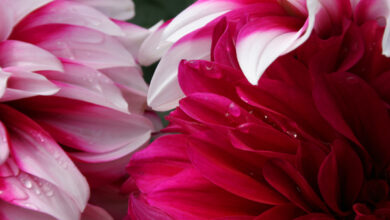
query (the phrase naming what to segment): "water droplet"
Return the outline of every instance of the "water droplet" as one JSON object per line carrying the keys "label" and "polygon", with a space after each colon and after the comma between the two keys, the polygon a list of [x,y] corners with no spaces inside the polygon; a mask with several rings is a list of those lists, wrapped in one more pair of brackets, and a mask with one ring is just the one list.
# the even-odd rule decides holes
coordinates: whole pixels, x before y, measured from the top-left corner
{"label": "water droplet", "polygon": [[205,69],[209,71],[212,70],[213,70],[214,66],[212,63],[208,63],[205,65]]}
{"label": "water droplet", "polygon": [[29,209],[36,210],[38,210],[38,208],[34,205],[30,203],[25,203],[21,205],[23,205],[23,206]]}
{"label": "water droplet", "polygon": [[294,138],[298,138],[298,134],[294,131],[286,131],[286,132],[290,137]]}
{"label": "water droplet", "polygon": [[206,64],[204,68],[206,69],[205,73],[209,78],[216,79],[221,79],[223,76],[222,72],[217,68],[215,68],[214,64],[210,63]]}
{"label": "water droplet", "polygon": [[298,186],[296,186],[296,190],[300,193],[301,192],[301,188]]}
{"label": "water droplet", "polygon": [[41,194],[41,190],[38,188],[34,188],[34,192],[36,195],[40,195]]}
{"label": "water droplet", "polygon": [[29,180],[25,180],[24,179],[23,184],[26,188],[31,189],[32,187],[32,182]]}
{"label": "water droplet", "polygon": [[45,195],[48,197],[52,197],[54,194],[55,193],[51,190],[46,192],[45,191]]}
{"label": "water droplet", "polygon": [[231,103],[228,108],[228,113],[234,117],[239,117],[241,115],[241,111],[239,107],[236,104],[232,103]]}

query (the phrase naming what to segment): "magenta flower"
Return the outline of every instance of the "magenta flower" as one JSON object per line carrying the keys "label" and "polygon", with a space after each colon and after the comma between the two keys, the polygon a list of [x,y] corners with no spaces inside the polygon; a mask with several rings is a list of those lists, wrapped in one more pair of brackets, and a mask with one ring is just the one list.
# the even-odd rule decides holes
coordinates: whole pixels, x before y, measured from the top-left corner
{"label": "magenta flower", "polygon": [[110,207],[104,196],[99,192],[103,189],[118,192],[121,180],[127,177],[125,167],[132,152],[147,142],[153,129],[153,114],[145,112],[147,86],[143,80],[141,71],[135,60],[140,43],[148,35],[149,31],[128,23],[108,18],[105,14],[118,19],[129,19],[132,15],[133,3],[129,0],[101,1],[76,0],[72,1],[54,0],[2,0],[0,7],[0,134],[0,219],[80,219],[82,212],[85,219],[112,219],[103,209],[93,205],[87,205],[90,192],[89,183],[92,190],[91,203],[104,206],[115,216],[122,208],[126,214],[126,202],[120,206]]}
{"label": "magenta flower", "polygon": [[[383,21],[371,18],[373,11],[385,8],[379,1],[359,1],[352,5],[347,1],[336,1],[341,5],[327,5],[326,13],[321,8],[316,16],[324,19],[328,14],[331,23],[321,23],[321,18],[315,22],[316,27],[302,45],[272,61],[256,86],[252,85],[244,74],[239,49],[239,36],[251,15],[245,11],[240,12],[238,18],[232,19],[227,15],[218,19],[212,27],[207,26],[189,36],[195,37],[207,32],[213,37],[209,47],[210,60],[181,61],[177,80],[185,96],[180,102],[180,106],[167,117],[171,123],[164,131],[175,133],[164,136],[133,156],[128,168],[131,178],[126,186],[131,192],[129,207],[129,218],[146,220],[159,219],[193,219],[242,220],[295,219],[299,220],[322,219],[390,219],[390,113],[390,59],[383,56],[388,52],[382,44],[386,32]],[[253,44],[254,52],[247,48],[249,56],[259,50],[257,42]],[[289,23],[283,18],[280,23],[299,27],[295,22]],[[282,10],[287,10],[275,3],[259,3],[269,4]],[[268,20],[257,19],[261,28]],[[294,8],[288,7],[289,12],[295,12]]]}
{"label": "magenta flower", "polygon": [[[148,96],[148,103],[154,110],[165,111],[177,106],[179,100],[185,96],[179,86],[177,78],[177,69],[179,62],[183,59],[201,59],[210,60],[210,50],[212,39],[212,33],[221,17],[225,16],[228,21],[235,21],[237,25],[233,38],[237,56],[238,64],[249,82],[256,84],[264,71],[276,58],[293,50],[307,40],[313,30],[325,37],[339,31],[344,20],[356,15],[358,20],[377,20],[385,25],[389,16],[388,1],[382,0],[367,1],[363,0],[352,1],[348,0],[335,1],[321,0],[237,0],[199,0],[173,19],[165,24],[145,41],[141,47],[140,63],[149,64],[162,58],[152,79]],[[383,40],[384,54],[390,55],[390,47],[388,41],[390,31],[388,27]],[[349,11],[345,11],[347,7]]]}

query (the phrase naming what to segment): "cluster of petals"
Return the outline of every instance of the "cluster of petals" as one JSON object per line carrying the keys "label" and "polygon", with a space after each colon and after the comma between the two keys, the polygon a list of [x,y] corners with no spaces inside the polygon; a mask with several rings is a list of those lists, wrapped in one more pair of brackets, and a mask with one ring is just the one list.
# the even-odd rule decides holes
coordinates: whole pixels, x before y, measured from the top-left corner
{"label": "cluster of petals", "polygon": [[[196,219],[237,220],[295,219],[300,220],[325,219],[346,219],[365,220],[390,218],[390,69],[388,29],[388,1],[351,1],[347,0],[329,1],[247,1],[209,0],[196,3],[146,40],[165,39],[160,48],[169,47],[168,38],[182,38],[163,55],[150,89],[150,104],[157,109],[166,109],[178,106],[167,118],[171,123],[164,131],[170,133],[159,138],[149,146],[133,155],[127,170],[131,176],[127,188],[131,192],[129,204],[129,219],[144,220]],[[186,35],[186,31],[200,27],[204,26]]]}
{"label": "cluster of petals", "polygon": [[0,219],[10,220],[21,219],[50,219],[73,220],[82,218],[87,219],[113,219],[110,215],[99,206],[106,208],[115,218],[119,218],[121,209],[126,215],[127,205],[126,196],[119,197],[120,182],[127,176],[125,167],[132,152],[147,142],[154,129],[154,115],[145,111],[147,88],[136,60],[140,42],[149,35],[150,31],[120,20],[126,20],[133,16],[133,1],[127,0],[0,0]]}

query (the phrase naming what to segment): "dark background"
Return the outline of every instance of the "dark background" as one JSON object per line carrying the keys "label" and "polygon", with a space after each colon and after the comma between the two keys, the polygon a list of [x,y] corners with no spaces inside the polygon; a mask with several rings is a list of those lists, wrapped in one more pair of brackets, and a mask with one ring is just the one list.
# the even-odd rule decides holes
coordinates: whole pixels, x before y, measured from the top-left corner
{"label": "dark background", "polygon": [[193,0],[133,0],[135,4],[136,10],[136,15],[130,22],[137,24],[144,27],[150,27],[159,21],[162,20],[166,21],[174,17],[184,9],[194,2]]}

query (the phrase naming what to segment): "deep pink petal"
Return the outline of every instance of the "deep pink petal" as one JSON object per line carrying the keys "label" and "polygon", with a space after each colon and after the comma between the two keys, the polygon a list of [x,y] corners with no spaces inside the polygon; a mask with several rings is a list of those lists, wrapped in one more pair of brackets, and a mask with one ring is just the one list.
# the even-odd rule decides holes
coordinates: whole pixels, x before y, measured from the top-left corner
{"label": "deep pink petal", "polygon": [[240,161],[234,158],[229,154],[217,149],[217,147],[200,141],[191,140],[189,146],[189,156],[193,164],[201,173],[205,177],[215,184],[224,189],[243,198],[261,203],[268,204],[282,204],[285,200],[281,195],[276,192],[262,179],[252,176],[258,172],[259,167],[255,168],[247,164],[243,161]]}
{"label": "deep pink petal", "polygon": [[[234,195],[216,186],[205,179],[201,175],[196,169],[187,169],[186,170],[163,182],[150,193],[146,199],[149,204],[163,210],[174,219],[205,219],[216,218],[226,216],[255,215],[262,212],[266,206],[258,203],[255,203]],[[213,204],[213,208],[210,210],[210,204]]]}
{"label": "deep pink petal", "polygon": [[269,184],[287,198],[295,205],[306,212],[310,212],[318,210],[322,211],[327,212],[327,208],[320,198],[316,193],[311,187],[307,181],[291,164],[287,162],[282,160],[278,160],[274,159],[269,161],[263,168],[263,173],[264,177]]}
{"label": "deep pink petal", "polygon": [[321,194],[328,206],[338,213],[343,215],[343,208],[349,209],[357,198],[362,186],[364,177],[362,164],[360,159],[353,149],[349,146],[347,142],[336,140],[333,144],[330,152],[323,162],[319,170],[318,177],[318,183]]}
{"label": "deep pink petal", "polygon": [[132,220],[153,220],[157,219],[162,220],[172,220],[172,218],[162,211],[149,205],[144,199],[139,196],[132,194],[130,195],[129,208],[129,216],[130,216]]}
{"label": "deep pink petal", "polygon": [[216,95],[212,93],[195,93],[181,100],[181,109],[188,115],[194,119],[204,123],[212,125],[230,127],[234,127],[246,122],[252,120],[256,121],[255,117],[238,105],[227,98],[223,96]]}
{"label": "deep pink petal", "polygon": [[267,210],[253,220],[272,220],[276,219],[281,220],[290,220],[298,216],[303,213],[302,210],[299,209],[293,205],[289,204],[285,204],[287,205],[283,205],[275,206]]}

